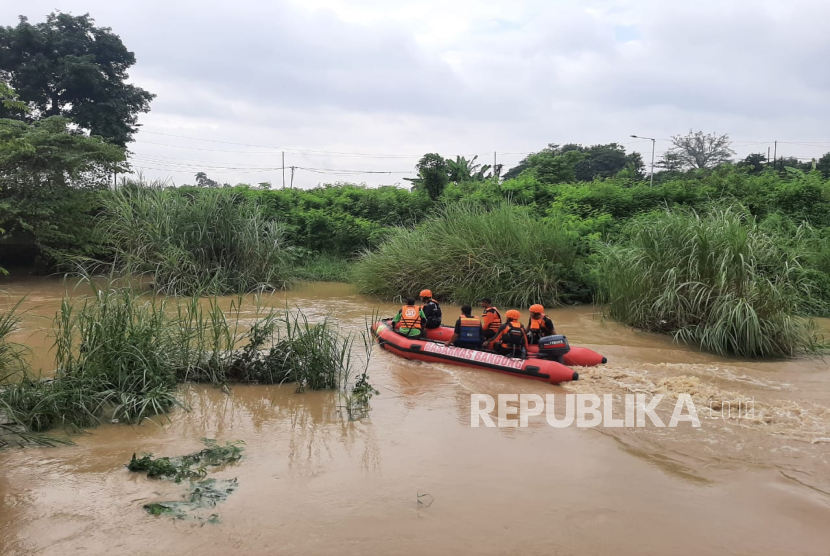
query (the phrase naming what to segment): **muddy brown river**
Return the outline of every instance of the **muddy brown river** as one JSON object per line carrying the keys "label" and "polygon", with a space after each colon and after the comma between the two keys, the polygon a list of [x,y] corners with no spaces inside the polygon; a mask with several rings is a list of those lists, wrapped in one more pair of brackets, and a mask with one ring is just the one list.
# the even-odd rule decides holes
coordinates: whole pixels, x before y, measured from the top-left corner
{"label": "muddy brown river", "polygon": [[[549,310],[559,333],[565,333],[572,344],[590,347],[609,358],[606,366],[580,370],[582,380],[561,387],[486,371],[406,361],[376,347],[370,366],[371,381],[379,390],[368,418],[351,422],[338,411],[338,397],[332,392],[295,392],[294,386],[234,386],[229,394],[209,386],[182,386],[181,396],[189,408],[136,426],[106,424],[75,437],[76,446],[0,451],[0,555],[171,555],[516,554],[527,555],[614,554],[830,554],[830,365],[822,359],[758,362],[722,358],[673,343],[670,338],[638,332],[601,318],[591,306]],[[557,402],[570,393],[665,395],[668,401],[688,393],[700,412],[701,428],[683,422],[676,428],[553,428],[541,417],[531,418],[527,428],[470,427],[470,394],[552,394]],[[200,449],[202,437],[245,441],[244,459],[216,473],[217,478],[238,478],[239,488],[217,507],[219,524],[150,516],[142,505],[181,496],[181,485],[129,473],[124,466],[135,451],[174,456]],[[310,284],[265,299],[272,306],[296,305],[317,319],[329,313],[346,330],[359,331],[374,308],[389,316],[398,307],[361,296],[345,284]],[[14,338],[32,347],[35,364],[49,370],[51,362],[49,329],[66,286],[58,279],[5,280],[6,303],[26,295],[24,324]],[[753,414],[724,415],[723,407],[752,400]],[[457,307],[444,306],[445,321],[456,319]],[[667,421],[674,402],[657,411]]]}

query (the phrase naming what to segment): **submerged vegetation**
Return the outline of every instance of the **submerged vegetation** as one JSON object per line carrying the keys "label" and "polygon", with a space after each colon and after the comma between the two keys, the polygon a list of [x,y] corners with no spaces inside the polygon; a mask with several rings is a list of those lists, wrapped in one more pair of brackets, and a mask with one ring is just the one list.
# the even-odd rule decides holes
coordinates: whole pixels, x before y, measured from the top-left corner
{"label": "submerged vegetation", "polygon": [[690,210],[663,211],[634,220],[624,230],[620,242],[600,248],[598,259],[602,290],[608,301],[608,313],[617,320],[646,330],[671,333],[678,339],[717,353],[753,357],[777,357],[817,352],[821,346],[814,323],[797,315],[803,300],[812,299],[816,291],[801,269],[805,250],[795,248],[794,242],[786,242],[778,235],[761,228],[754,218],[733,209],[722,209],[702,215]]}
{"label": "submerged vegetation", "polygon": [[242,458],[243,441],[227,442],[223,447],[212,439],[202,439],[206,446],[202,451],[182,456],[154,458],[152,454],[144,454],[139,459],[135,454],[127,465],[128,471],[141,473],[146,471],[147,477],[169,479],[179,483],[186,479],[190,482],[186,500],[150,503],[143,506],[146,511],[155,516],[168,515],[177,519],[193,518],[214,523],[218,522],[218,514],[211,514],[204,518],[197,513],[202,509],[212,509],[238,487],[237,479],[221,480],[206,477],[209,471],[237,462]]}
{"label": "submerged vegetation", "polygon": [[104,420],[132,423],[166,412],[180,404],[176,391],[180,382],[206,382],[222,386],[237,382],[269,384],[296,383],[298,389],[323,389],[346,390],[360,363],[369,364],[354,355],[355,336],[339,334],[328,319],[312,324],[301,312],[265,310],[241,297],[222,308],[217,298],[164,298],[109,283],[101,286],[90,280],[93,294],[81,300],[65,300],[56,321],[56,369],[54,378],[46,379],[27,373],[21,380],[0,386],[0,413],[8,423],[23,431],[36,432],[59,426],[73,428],[92,426]]}
{"label": "submerged vegetation", "polygon": [[244,441],[228,442],[224,445],[220,445],[213,439],[202,439],[206,447],[199,452],[177,457],[164,457],[154,458],[152,453],[144,453],[139,459],[134,452],[131,460],[127,465],[128,470],[134,472],[145,472],[149,478],[169,478],[178,483],[184,479],[203,478],[207,473],[207,469],[222,466],[239,461],[242,457]]}

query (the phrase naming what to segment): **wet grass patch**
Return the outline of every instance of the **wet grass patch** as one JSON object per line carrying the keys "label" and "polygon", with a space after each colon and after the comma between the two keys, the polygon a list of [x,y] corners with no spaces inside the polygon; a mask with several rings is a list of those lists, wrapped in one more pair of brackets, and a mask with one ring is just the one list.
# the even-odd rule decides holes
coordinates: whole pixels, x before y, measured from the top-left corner
{"label": "wet grass patch", "polygon": [[[354,354],[360,335],[342,334],[330,319],[312,323],[300,310],[277,311],[260,306],[258,297],[252,302],[240,297],[228,303],[218,298],[168,298],[89,280],[93,294],[81,299],[65,299],[55,322],[56,371],[53,378],[45,379],[30,372],[23,372],[23,378],[0,386],[0,421],[25,432],[37,432],[59,427],[75,430],[108,421],[136,424],[153,415],[163,415],[175,407],[183,407],[177,395],[178,384],[185,382],[210,383],[224,388],[233,383],[277,384],[296,383],[298,391],[328,389],[346,392],[355,368],[362,362],[368,365],[369,349],[364,357]],[[363,345],[371,345],[371,340],[364,334]]]}

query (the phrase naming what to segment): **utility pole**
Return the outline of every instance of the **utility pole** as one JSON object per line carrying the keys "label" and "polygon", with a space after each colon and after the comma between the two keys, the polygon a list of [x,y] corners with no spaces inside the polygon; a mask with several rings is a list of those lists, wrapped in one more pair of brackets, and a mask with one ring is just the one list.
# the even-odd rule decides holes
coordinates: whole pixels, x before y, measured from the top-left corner
{"label": "utility pole", "polygon": [[290,187],[291,188],[293,189],[293,182],[294,176],[295,166],[291,166]]}
{"label": "utility pole", "polygon": [[766,159],[767,165],[768,167],[770,163],[770,151],[771,149],[768,145],[768,150]]}
{"label": "utility pole", "polygon": [[284,151],[282,151],[282,187],[284,190],[285,186],[285,162]]}
{"label": "utility pole", "polygon": [[773,169],[776,169],[777,159],[777,139],[774,143],[773,165]]}
{"label": "utility pole", "polygon": [[494,155],[493,174],[493,180],[495,185],[499,184],[498,183],[498,177],[496,173],[497,165],[497,153],[498,152],[494,151]]}
{"label": "utility pole", "polygon": [[652,154],[651,161],[650,182],[650,186],[653,187],[654,167],[655,149],[656,143],[656,139],[652,138],[636,136],[637,135],[632,135],[629,137],[653,141],[652,142]]}

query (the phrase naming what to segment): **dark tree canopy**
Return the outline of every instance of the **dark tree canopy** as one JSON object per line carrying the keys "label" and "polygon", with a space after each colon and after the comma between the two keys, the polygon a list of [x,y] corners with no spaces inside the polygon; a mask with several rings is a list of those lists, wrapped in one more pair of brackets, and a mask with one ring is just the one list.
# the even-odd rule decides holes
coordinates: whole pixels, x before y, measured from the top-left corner
{"label": "dark tree canopy", "polygon": [[533,170],[537,178],[544,183],[556,183],[570,181],[592,181],[597,178],[609,178],[626,169],[634,177],[642,177],[643,164],[642,157],[637,153],[626,154],[624,147],[616,143],[587,146],[568,144],[562,146],[550,144],[544,149],[525,158],[516,166],[507,171],[503,176],[505,180],[516,178],[526,170]]}
{"label": "dark tree canopy", "polygon": [[767,167],[768,163],[766,155],[763,153],[753,153],[748,155],[745,159],[738,163],[738,166],[744,168],[748,168],[750,173],[755,174],[759,174]]}
{"label": "dark tree canopy", "polygon": [[138,114],[149,111],[149,104],[155,95],[124,81],[129,77],[127,71],[135,62],[135,56],[109,28],[96,26],[88,13],[79,17],[54,11],[43,23],[31,24],[22,15],[17,26],[0,27],[0,80],[11,86],[20,98],[30,109],[29,114],[7,109],[3,116],[19,119],[36,119],[61,115],[93,134],[124,147],[136,130]]}
{"label": "dark tree canopy", "polygon": [[437,153],[428,153],[423,156],[415,167],[418,172],[418,178],[404,178],[413,184],[412,191],[424,191],[432,199],[437,199],[441,194],[449,182],[449,167],[446,160]]}
{"label": "dark tree canopy", "polygon": [[816,169],[822,173],[825,178],[830,178],[830,151],[818,159]]}

